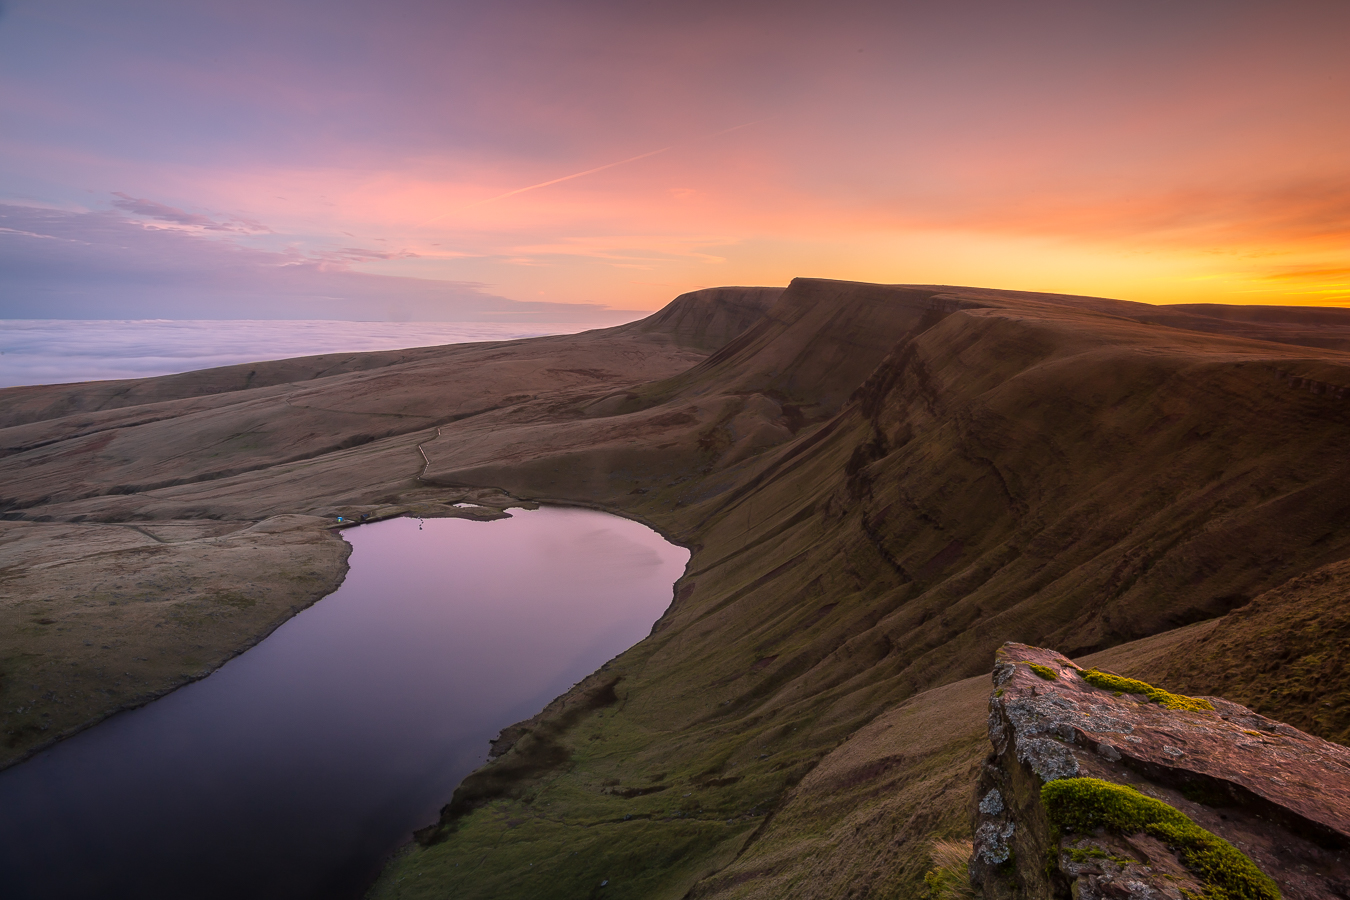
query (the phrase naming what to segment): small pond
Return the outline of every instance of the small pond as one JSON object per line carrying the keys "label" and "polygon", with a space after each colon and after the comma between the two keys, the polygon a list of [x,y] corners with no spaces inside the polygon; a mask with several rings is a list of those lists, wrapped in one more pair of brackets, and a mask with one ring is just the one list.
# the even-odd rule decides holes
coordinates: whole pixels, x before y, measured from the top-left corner
{"label": "small pond", "polygon": [[485,760],[489,740],[504,726],[532,715],[554,697],[644,636],[669,604],[689,554],[638,523],[588,510],[542,508],[497,521],[395,519],[343,532],[353,546],[350,572],[340,588],[211,675],[138,710],[122,713],[0,774],[0,896],[7,898],[358,898],[386,857],[418,827],[432,822],[460,779]]}

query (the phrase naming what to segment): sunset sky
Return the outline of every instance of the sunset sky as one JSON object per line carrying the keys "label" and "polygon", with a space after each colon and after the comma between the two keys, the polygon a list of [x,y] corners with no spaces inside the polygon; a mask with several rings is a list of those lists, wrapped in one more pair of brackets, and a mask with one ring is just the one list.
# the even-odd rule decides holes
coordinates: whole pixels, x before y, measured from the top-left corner
{"label": "sunset sky", "polygon": [[895,283],[944,283],[1089,294],[1152,302],[1350,304],[1350,3],[1124,0],[771,3],[450,2],[7,0],[0,15],[0,317],[302,318],[611,321],[659,307],[681,291],[722,284],[782,284],[799,275]]}

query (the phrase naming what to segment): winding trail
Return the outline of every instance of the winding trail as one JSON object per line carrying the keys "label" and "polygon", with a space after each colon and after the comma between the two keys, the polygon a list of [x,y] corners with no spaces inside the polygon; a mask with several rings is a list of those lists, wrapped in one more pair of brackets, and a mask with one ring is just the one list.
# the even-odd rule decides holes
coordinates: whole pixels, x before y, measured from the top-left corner
{"label": "winding trail", "polygon": [[440,438],[442,426],[437,426],[435,435],[417,444],[417,450],[421,454],[424,461],[421,471],[417,476],[418,481],[426,482],[425,476],[430,464],[430,460],[423,448],[425,444],[429,443]]}
{"label": "winding trail", "polygon": [[175,543],[163,539],[141,527],[135,525],[124,523],[116,523],[121,527],[137,532],[161,544],[168,544]]}

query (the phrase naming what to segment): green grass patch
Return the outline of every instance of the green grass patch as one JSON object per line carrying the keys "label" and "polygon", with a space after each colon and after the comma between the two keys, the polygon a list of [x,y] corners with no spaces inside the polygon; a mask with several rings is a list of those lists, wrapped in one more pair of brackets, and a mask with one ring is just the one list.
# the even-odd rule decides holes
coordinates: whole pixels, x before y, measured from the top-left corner
{"label": "green grass patch", "polygon": [[1069,778],[1050,782],[1043,786],[1041,796],[1050,821],[1060,832],[1089,834],[1101,827],[1123,835],[1142,833],[1150,835],[1179,850],[1182,862],[1205,883],[1208,900],[1280,900],[1279,888],[1246,855],[1221,838],[1201,828],[1180,810],[1128,787],[1092,778]]}
{"label": "green grass patch", "polygon": [[1172,693],[1136,679],[1127,678],[1104,672],[1094,668],[1090,670],[1080,670],[1081,677],[1087,682],[1095,687],[1105,690],[1146,696],[1152,702],[1157,703],[1167,709],[1196,711],[1213,710],[1213,706],[1209,701]]}
{"label": "green grass patch", "polygon": [[1046,680],[1054,680],[1058,678],[1058,672],[1054,669],[1048,666],[1032,663],[1027,663],[1030,669],[1039,677]]}
{"label": "green grass patch", "polygon": [[1087,848],[1070,848],[1064,851],[1073,862],[1084,862],[1092,860],[1108,860],[1119,866],[1124,866],[1139,861],[1132,858],[1112,855],[1097,847]]}
{"label": "green grass patch", "polygon": [[595,896],[615,900],[673,900],[683,895],[699,877],[727,863],[758,824],[758,820],[710,821],[704,819],[676,818],[578,822],[542,813],[532,804],[500,799],[469,814],[449,841],[428,847],[412,845],[388,867],[368,896],[382,900],[496,900],[500,898],[530,898],[534,900],[571,900]]}

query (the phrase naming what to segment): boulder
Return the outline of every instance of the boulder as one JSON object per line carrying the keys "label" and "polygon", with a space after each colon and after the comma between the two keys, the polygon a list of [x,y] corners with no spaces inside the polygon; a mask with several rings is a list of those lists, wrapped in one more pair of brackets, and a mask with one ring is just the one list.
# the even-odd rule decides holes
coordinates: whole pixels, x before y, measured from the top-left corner
{"label": "boulder", "polygon": [[1054,651],[1009,642],[998,651],[990,700],[989,736],[994,749],[983,769],[973,807],[975,838],[969,874],[985,898],[1169,898],[1201,897],[1258,900],[1350,897],[1350,749],[1312,736],[1223,699],[1183,697],[1126,677],[1085,669]]}

